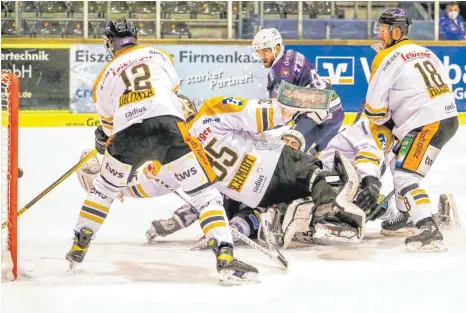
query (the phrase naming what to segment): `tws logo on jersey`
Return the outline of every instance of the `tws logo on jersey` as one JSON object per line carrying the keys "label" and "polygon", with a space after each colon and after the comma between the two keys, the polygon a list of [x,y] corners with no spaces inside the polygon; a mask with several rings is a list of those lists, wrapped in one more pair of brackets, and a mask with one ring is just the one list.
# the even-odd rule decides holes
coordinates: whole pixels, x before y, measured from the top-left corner
{"label": "tws logo on jersey", "polygon": [[318,74],[321,78],[329,80],[332,85],[354,85],[355,81],[355,61],[354,57],[316,57],[316,65]]}

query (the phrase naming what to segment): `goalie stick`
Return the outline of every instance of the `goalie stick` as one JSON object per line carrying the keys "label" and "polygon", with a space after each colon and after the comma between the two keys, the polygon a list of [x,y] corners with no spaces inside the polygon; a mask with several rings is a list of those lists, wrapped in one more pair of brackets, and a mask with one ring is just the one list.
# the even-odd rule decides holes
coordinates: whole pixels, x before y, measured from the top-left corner
{"label": "goalie stick", "polygon": [[[18,211],[18,217],[24,213],[32,206],[51,191],[62,182],[88,161],[97,153],[97,149],[93,149],[89,154],[84,157],[76,164],[64,174],[38,195]],[[1,224],[3,230],[8,224],[8,220]]]}
{"label": "goalie stick", "polygon": [[[266,249],[238,231],[234,228],[231,228],[232,232],[241,240],[253,248],[260,251],[279,263],[281,265],[286,268],[288,267],[288,261],[284,257],[277,249],[270,251]],[[196,207],[192,203],[188,195],[182,191],[178,191],[163,181],[156,177],[155,176],[154,180],[169,190],[174,193],[184,201],[193,207]]]}

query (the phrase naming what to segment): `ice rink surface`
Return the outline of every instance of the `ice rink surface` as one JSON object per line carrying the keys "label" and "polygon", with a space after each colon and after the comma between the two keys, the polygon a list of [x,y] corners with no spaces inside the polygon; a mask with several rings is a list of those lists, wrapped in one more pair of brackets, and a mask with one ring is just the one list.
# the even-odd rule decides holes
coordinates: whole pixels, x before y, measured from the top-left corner
{"label": "ice rink surface", "polygon": [[[421,186],[428,192],[435,209],[441,193],[453,193],[463,221],[463,231],[445,233],[445,244],[450,250],[445,253],[415,254],[406,252],[402,238],[385,238],[379,234],[380,222],[369,223],[367,235],[361,244],[349,246],[315,247],[283,251],[291,266],[286,272],[261,253],[244,246],[236,248],[236,256],[260,268],[261,284],[227,287],[218,285],[213,254],[209,251],[191,252],[188,247],[202,234],[197,224],[153,245],[146,244],[144,233],[153,219],[166,218],[183,202],[171,195],[161,198],[140,200],[128,199],[122,204],[116,199],[108,218],[92,244],[79,273],[74,276],[69,275],[64,257],[71,245],[74,226],[85,195],[74,174],[19,218],[19,281],[1,285],[1,313],[103,313],[136,312],[140,313],[199,312],[238,312],[291,313],[300,312],[415,313],[466,313],[466,169],[466,127],[462,126],[440,154],[430,173]],[[83,148],[93,148],[94,140],[93,128],[42,128],[38,129],[20,129],[20,146],[19,163],[25,172],[20,184],[19,204],[24,205],[76,163]],[[390,191],[389,177],[385,178],[385,193]]]}

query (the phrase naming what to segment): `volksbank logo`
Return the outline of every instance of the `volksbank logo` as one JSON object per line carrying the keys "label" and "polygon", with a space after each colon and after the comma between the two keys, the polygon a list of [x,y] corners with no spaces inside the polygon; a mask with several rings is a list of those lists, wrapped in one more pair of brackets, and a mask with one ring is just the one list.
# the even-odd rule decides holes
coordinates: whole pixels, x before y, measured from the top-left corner
{"label": "volksbank logo", "polygon": [[318,74],[321,78],[329,80],[332,85],[353,85],[355,82],[354,75],[355,77],[355,61],[354,57],[316,57],[316,65]]}

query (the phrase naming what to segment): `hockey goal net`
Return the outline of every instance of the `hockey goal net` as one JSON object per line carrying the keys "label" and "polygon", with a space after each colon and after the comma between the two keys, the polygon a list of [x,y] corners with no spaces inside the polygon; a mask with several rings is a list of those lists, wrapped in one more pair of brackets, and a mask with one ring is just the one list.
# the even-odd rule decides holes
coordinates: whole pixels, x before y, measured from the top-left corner
{"label": "hockey goal net", "polygon": [[9,72],[1,71],[1,182],[1,219],[2,223],[1,242],[1,281],[4,282],[15,279],[17,275],[17,191],[18,169],[18,121],[19,99],[19,85],[18,78]]}

